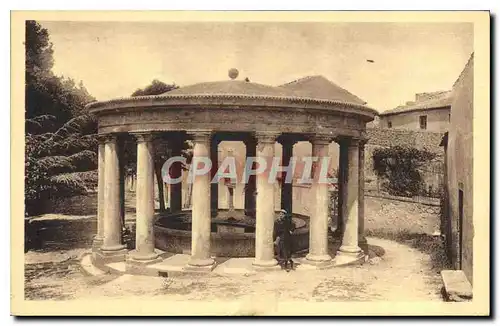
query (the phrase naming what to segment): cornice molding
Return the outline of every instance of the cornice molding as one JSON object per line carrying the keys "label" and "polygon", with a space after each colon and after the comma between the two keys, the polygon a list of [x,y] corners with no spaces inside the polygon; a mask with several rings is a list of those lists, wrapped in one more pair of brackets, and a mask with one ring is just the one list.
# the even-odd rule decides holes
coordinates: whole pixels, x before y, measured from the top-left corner
{"label": "cornice molding", "polygon": [[[176,105],[197,106],[203,108],[203,103],[189,103],[193,101],[207,100],[206,105],[233,106],[238,106],[238,103],[234,103],[235,100],[244,100],[255,101],[252,106],[266,107],[266,102],[278,102],[283,107],[299,105],[303,105],[336,106],[331,110],[337,110],[342,111],[342,108],[354,109],[358,111],[352,113],[374,117],[377,115],[377,111],[365,105],[357,104],[348,102],[304,97],[271,96],[253,95],[219,94],[201,94],[179,95],[170,95],[159,95],[117,98],[105,101],[96,101],[86,105],[86,109],[94,113],[98,113],[107,109],[120,109],[120,105],[129,104],[126,106],[147,107]],[[220,103],[221,100],[227,100],[232,103]]]}

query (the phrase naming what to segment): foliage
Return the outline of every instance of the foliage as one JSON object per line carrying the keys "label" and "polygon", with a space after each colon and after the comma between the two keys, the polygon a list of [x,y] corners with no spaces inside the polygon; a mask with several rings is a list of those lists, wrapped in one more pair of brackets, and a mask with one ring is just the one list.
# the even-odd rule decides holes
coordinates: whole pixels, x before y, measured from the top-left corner
{"label": "foliage", "polygon": [[142,89],[138,89],[132,93],[132,97],[140,96],[153,95],[157,95],[165,93],[175,89],[179,88],[175,83],[173,84],[167,84],[163,82],[156,79],[154,79],[151,84]]}
{"label": "foliage", "polygon": [[381,148],[375,149],[373,153],[373,168],[377,176],[383,179],[383,187],[392,195],[410,197],[419,195],[424,187],[423,181],[420,173],[419,168],[433,159],[436,155],[426,150],[420,150],[415,148],[409,147],[393,146],[395,147]]}
{"label": "foliage", "polygon": [[43,213],[44,201],[77,193],[82,193],[94,187],[97,180],[96,163],[97,159],[95,134],[97,130],[96,120],[83,109],[85,104],[94,100],[80,81],[78,85],[71,79],[57,76],[52,73],[53,59],[53,52],[48,31],[35,21],[26,21],[26,30],[25,51],[26,56],[25,113],[25,189],[26,215]]}

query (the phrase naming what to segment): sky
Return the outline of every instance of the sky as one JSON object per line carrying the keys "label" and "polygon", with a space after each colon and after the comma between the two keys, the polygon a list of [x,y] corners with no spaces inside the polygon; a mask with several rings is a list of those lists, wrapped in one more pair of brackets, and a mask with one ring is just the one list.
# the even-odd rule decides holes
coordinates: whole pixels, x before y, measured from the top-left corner
{"label": "sky", "polygon": [[366,101],[367,105],[381,112],[413,100],[416,93],[450,89],[464,67],[473,49],[473,25],[469,23],[318,23],[204,22],[58,22],[41,21],[42,26],[48,29],[53,44],[55,65],[53,69],[56,74],[82,81],[90,93],[99,100],[128,96],[136,89],[148,85],[154,78],[181,86],[206,81],[229,80],[228,70],[236,67],[239,71],[239,80],[247,77],[253,82],[271,85],[279,85],[308,75],[322,75]]}

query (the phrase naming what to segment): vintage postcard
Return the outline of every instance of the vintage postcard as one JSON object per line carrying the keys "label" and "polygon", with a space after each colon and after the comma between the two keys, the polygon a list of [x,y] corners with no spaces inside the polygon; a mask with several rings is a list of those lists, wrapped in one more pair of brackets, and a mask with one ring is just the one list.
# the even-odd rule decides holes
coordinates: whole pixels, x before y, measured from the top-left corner
{"label": "vintage postcard", "polygon": [[490,12],[181,12],[20,11],[11,13],[12,89],[12,117],[11,314],[16,315],[120,315],[185,316],[376,315],[472,315],[490,315],[489,179],[490,103]]}

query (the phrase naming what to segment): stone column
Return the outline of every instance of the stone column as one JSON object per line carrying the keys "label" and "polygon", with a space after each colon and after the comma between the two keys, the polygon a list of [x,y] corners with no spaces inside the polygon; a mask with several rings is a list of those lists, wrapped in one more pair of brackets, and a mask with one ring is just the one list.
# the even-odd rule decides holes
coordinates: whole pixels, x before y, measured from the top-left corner
{"label": "stone column", "polygon": [[[245,187],[245,215],[255,217],[256,201],[255,202],[256,182],[256,176],[252,175],[249,178],[248,182]],[[251,157],[256,157],[256,141],[252,138],[247,138],[244,142],[246,147],[246,158]],[[255,166],[252,168],[255,169]]]}
{"label": "stone column", "polygon": [[359,196],[358,203],[359,201],[358,214],[359,218],[358,219],[358,234],[359,244],[365,253],[367,253],[367,241],[364,235],[364,212],[365,208],[364,201],[364,189],[365,183],[364,179],[365,149],[365,145],[367,141],[363,139],[359,143]]}
{"label": "stone column", "polygon": [[[210,172],[201,175],[197,175],[194,179],[192,187],[192,234],[191,257],[187,267],[211,270],[215,267],[214,259],[211,258],[210,253],[211,214],[210,203],[210,194],[211,190],[210,181]],[[194,143],[193,164],[195,164],[196,160],[201,158],[210,159],[210,150],[211,138],[210,132],[204,131],[199,131],[190,134],[193,138]]]}
{"label": "stone column", "polygon": [[122,243],[120,212],[120,180],[119,161],[117,145],[117,139],[116,135],[109,135],[105,141],[105,160],[104,177],[105,181],[104,194],[105,209],[104,207],[104,238],[101,252],[103,257],[108,261],[120,261],[124,260],[126,252],[126,248]]}
{"label": "stone column", "polygon": [[[169,185],[170,193],[170,198],[169,204],[171,212],[178,212],[182,210],[182,182],[177,183]],[[169,141],[171,148],[172,157],[175,156],[182,156],[182,151],[183,139],[176,138]],[[171,177],[176,178],[182,176],[182,165],[180,162],[176,162],[171,165],[170,169]]]}
{"label": "stone column", "polygon": [[105,190],[105,178],[104,180],[105,172],[105,137],[99,135],[98,140],[99,143],[98,148],[98,191],[97,214],[97,233],[94,238],[93,245],[93,251],[99,250],[103,244],[104,234],[104,228]]}
{"label": "stone column", "polygon": [[358,244],[358,231],[359,185],[359,141],[355,139],[351,139],[348,146],[348,161],[347,188],[345,202],[345,219],[344,217],[345,224],[342,244],[336,255],[335,260],[335,265],[341,265],[353,263],[358,263],[363,261],[364,255]]}
{"label": "stone column", "polygon": [[[210,158],[212,163],[212,167],[210,176],[212,180],[216,174],[218,169],[218,148],[220,141],[214,134],[211,143],[210,154]],[[219,182],[215,183],[211,183],[211,196],[210,200],[211,208],[211,216],[216,218],[218,211],[218,192]]]}
{"label": "stone column", "polygon": [[331,257],[328,253],[328,232],[329,204],[329,185],[325,180],[321,180],[319,176],[327,177],[328,165],[329,161],[323,162],[324,159],[329,157],[329,145],[331,141],[331,137],[316,136],[311,139],[313,156],[318,158],[317,164],[314,168],[313,173],[313,182],[312,189],[314,196],[314,208],[310,217],[309,246],[309,252],[306,258],[306,262],[314,264],[326,264],[331,261]]}
{"label": "stone column", "polygon": [[149,263],[158,261],[158,254],[154,251],[155,246],[154,231],[153,227],[154,221],[154,165],[153,138],[151,134],[146,133],[136,134],[137,142],[137,178],[136,201],[136,246],[134,251],[130,252],[129,256],[132,260],[143,263]]}
{"label": "stone column", "polygon": [[[293,213],[293,183],[286,183],[285,180],[288,175],[284,172],[282,175],[283,177],[281,187],[281,208],[285,210],[289,213]],[[284,138],[281,140],[282,148],[282,166],[288,166],[293,155],[293,147],[296,141],[292,139],[288,138]]]}
{"label": "stone column", "polygon": [[257,195],[256,202],[256,226],[255,241],[256,245],[255,252],[255,260],[253,265],[259,268],[273,267],[277,266],[277,262],[274,258],[274,253],[273,234],[275,218],[274,206],[275,202],[274,198],[274,184],[269,182],[269,175],[270,167],[274,154],[274,146],[277,135],[268,133],[256,133],[257,143],[257,157],[265,160],[267,164],[266,171],[257,175],[256,180]]}

